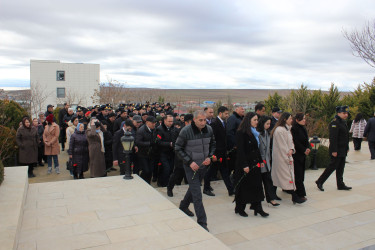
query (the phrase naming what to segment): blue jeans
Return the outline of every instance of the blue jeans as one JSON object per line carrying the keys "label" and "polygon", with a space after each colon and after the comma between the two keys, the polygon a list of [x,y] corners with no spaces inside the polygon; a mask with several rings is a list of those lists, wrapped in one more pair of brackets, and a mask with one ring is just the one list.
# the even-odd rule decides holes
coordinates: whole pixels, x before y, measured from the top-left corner
{"label": "blue jeans", "polygon": [[58,156],[56,155],[47,155],[48,168],[52,168],[52,157],[53,159],[53,160],[55,168],[58,167],[59,167]]}

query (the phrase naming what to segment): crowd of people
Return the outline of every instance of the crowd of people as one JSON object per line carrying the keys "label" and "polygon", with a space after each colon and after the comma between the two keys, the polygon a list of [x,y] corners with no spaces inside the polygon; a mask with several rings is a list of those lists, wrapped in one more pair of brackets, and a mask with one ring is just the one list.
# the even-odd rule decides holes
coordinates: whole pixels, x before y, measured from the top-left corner
{"label": "crowd of people", "polygon": [[[110,104],[85,108],[78,106],[75,112],[66,102],[59,112],[58,125],[53,114],[53,106],[49,104],[45,113],[39,113],[37,118],[24,117],[17,132],[17,143],[19,147],[19,162],[29,166],[29,178],[34,177],[33,168],[38,164],[42,166],[47,163],[47,174],[52,174],[52,164],[56,174],[60,174],[59,153],[65,149],[70,157],[66,165],[73,179],[82,179],[88,170],[90,177],[105,177],[109,171],[119,171],[113,166],[119,166],[120,176],[125,174],[126,159],[121,140],[127,131],[136,139],[130,157],[133,174],[138,174],[146,183],[156,182],[159,187],[167,187],[167,196],[173,196],[173,188],[184,181],[189,187],[179,207],[186,215],[195,216],[188,206],[193,203],[198,223],[207,230],[207,219],[203,204],[201,187],[203,182],[203,195],[216,196],[210,182],[217,179],[219,171],[229,195],[234,197],[236,214],[247,218],[245,208],[248,203],[255,216],[259,214],[263,217],[270,216],[261,208],[264,199],[273,206],[280,206],[277,188],[291,195],[291,199],[294,204],[302,204],[307,200],[304,182],[306,157],[311,151],[306,125],[306,118],[303,113],[291,114],[276,107],[272,109],[272,116],[266,116],[264,104],[257,104],[254,112],[245,113],[244,107],[236,106],[232,115],[226,106],[219,107],[215,118],[213,108],[209,107],[196,111],[192,114],[179,114],[174,112],[170,104],[149,103],[145,104],[120,104],[116,110]],[[329,126],[331,163],[316,183],[318,188],[324,192],[323,185],[332,172],[336,170],[337,186],[339,190],[351,190],[343,181],[345,158],[349,149],[349,130],[345,122],[349,111],[347,106],[336,107],[336,116]],[[355,119],[350,130],[353,134],[355,150],[360,150],[361,137],[368,136],[371,158],[375,159],[375,117],[367,123],[359,113]]]}

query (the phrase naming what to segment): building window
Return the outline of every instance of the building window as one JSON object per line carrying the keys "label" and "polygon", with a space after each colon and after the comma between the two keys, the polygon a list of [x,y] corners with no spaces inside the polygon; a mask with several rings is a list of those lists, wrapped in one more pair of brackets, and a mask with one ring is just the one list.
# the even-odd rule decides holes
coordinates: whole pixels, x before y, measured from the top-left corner
{"label": "building window", "polygon": [[65,88],[57,88],[57,98],[65,98]]}
{"label": "building window", "polygon": [[65,81],[65,71],[57,71],[57,81]]}

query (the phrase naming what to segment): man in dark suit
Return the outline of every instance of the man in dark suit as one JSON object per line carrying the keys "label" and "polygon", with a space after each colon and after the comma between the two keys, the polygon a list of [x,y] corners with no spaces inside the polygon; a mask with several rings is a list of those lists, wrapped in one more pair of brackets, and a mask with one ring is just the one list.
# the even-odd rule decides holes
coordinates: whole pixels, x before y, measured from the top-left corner
{"label": "man in dark suit", "polygon": [[213,162],[206,175],[204,179],[204,188],[203,193],[210,196],[214,196],[213,190],[210,184],[211,177],[212,173],[216,173],[215,169],[219,170],[226,186],[229,196],[233,195],[233,186],[230,180],[230,173],[227,164],[227,146],[226,125],[226,121],[229,116],[229,112],[227,107],[221,106],[218,109],[218,116],[212,120],[211,127],[212,127],[216,142],[216,149],[214,154],[217,160],[213,159]]}
{"label": "man in dark suit", "polygon": [[[372,117],[372,118],[369,119],[367,124],[366,125],[364,133],[364,137],[367,137],[369,148],[371,155],[371,160],[374,160],[375,158],[375,117]],[[374,116],[375,116],[375,112],[374,111]]]}

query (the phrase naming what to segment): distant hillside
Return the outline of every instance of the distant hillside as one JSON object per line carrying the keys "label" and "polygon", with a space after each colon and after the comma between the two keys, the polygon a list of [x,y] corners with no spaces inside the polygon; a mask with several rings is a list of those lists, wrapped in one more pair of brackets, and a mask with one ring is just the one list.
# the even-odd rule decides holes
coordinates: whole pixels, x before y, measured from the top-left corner
{"label": "distant hillside", "polygon": [[[164,98],[166,102],[181,102],[192,101],[197,102],[210,101],[214,101],[216,102],[220,100],[224,103],[227,103],[229,98],[231,103],[253,103],[257,101],[262,101],[268,98],[269,94],[273,95],[276,91],[280,96],[287,96],[291,91],[291,89],[222,89],[160,89],[139,88],[135,89],[130,89],[130,91],[135,91],[140,96],[140,92],[144,92],[143,95],[147,95],[149,94],[153,96],[154,101],[157,101],[159,96]],[[22,96],[29,95],[30,90],[14,90],[10,91],[5,91],[6,95],[12,96],[16,98]],[[348,94],[348,92],[342,92],[341,95]]]}

